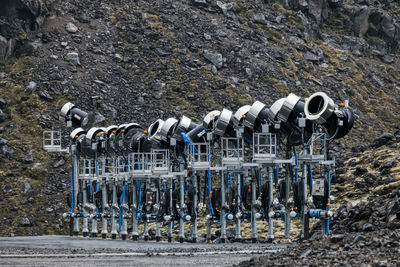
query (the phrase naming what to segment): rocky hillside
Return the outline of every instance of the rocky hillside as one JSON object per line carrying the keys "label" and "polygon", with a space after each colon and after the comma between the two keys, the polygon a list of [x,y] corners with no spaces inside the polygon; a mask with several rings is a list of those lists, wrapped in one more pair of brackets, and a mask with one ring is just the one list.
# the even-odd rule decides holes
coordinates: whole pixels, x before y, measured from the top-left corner
{"label": "rocky hillside", "polygon": [[[67,233],[67,225],[61,218],[65,209],[65,194],[69,185],[70,166],[68,156],[45,153],[42,149],[42,131],[49,129],[63,129],[63,123],[58,121],[58,110],[67,99],[87,110],[97,111],[97,123],[138,122],[146,126],[155,119],[184,114],[198,120],[208,111],[225,107],[235,110],[240,106],[258,100],[270,105],[275,100],[292,92],[305,97],[317,91],[325,91],[337,101],[348,98],[358,117],[353,133],[333,146],[335,154],[340,156],[335,191],[337,195],[337,208],[346,201],[377,194],[372,188],[386,184],[397,185],[399,180],[397,147],[393,144],[399,143],[400,73],[400,3],[390,0],[274,0],[268,1],[256,0],[216,1],[212,0],[154,1],[136,1],[20,0],[14,1],[2,0],[1,4],[0,21],[0,235],[10,235]],[[385,132],[389,145],[380,157],[372,146],[375,138]],[[381,166],[391,160],[394,164],[389,169]],[[383,175],[380,167],[387,171]]]}

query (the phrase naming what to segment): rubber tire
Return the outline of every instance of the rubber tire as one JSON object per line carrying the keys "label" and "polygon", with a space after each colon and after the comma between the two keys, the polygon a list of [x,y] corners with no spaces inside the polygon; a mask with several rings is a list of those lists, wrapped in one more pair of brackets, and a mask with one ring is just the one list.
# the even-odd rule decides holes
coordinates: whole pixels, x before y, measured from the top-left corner
{"label": "rubber tire", "polygon": [[257,243],[257,238],[252,238],[252,243]]}
{"label": "rubber tire", "polygon": [[226,243],[226,239],[225,238],[221,238],[221,243]]}
{"label": "rubber tire", "polygon": [[116,239],[116,234],[112,234],[112,239],[116,240],[114,239]]}
{"label": "rubber tire", "polygon": [[144,241],[149,241],[149,236],[145,236],[144,239]]}
{"label": "rubber tire", "polygon": [[161,241],[161,237],[159,236],[156,237],[156,242],[160,242]]}
{"label": "rubber tire", "polygon": [[182,237],[180,237],[179,240],[180,243],[183,243],[184,242],[184,238]]}
{"label": "rubber tire", "polygon": [[103,233],[102,236],[103,239],[106,239],[107,238],[107,234]]}
{"label": "rubber tire", "polygon": [[127,235],[125,234],[120,236],[122,237],[122,240],[126,240],[127,239]]}
{"label": "rubber tire", "polygon": [[95,238],[97,237],[97,233],[91,233],[90,237]]}
{"label": "rubber tire", "polygon": [[83,232],[83,237],[88,237],[89,235],[89,233],[87,232]]}
{"label": "rubber tire", "polygon": [[192,243],[197,243],[197,238],[193,238],[192,241]]}
{"label": "rubber tire", "polygon": [[172,241],[172,237],[168,237],[168,243],[171,243]]}
{"label": "rubber tire", "polygon": [[137,241],[139,237],[138,235],[133,235],[132,238],[132,240]]}

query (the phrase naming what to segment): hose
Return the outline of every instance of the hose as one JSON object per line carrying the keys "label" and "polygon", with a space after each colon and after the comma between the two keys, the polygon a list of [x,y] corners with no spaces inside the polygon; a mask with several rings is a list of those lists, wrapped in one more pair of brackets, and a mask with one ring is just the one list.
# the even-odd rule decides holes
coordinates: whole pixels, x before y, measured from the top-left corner
{"label": "hose", "polygon": [[141,212],[140,212],[138,217],[138,210],[141,204],[141,183],[139,180],[138,185],[138,195],[137,193],[138,199],[138,203],[136,208],[136,212],[135,216],[136,220],[139,220],[140,219],[142,215],[141,216]]}
{"label": "hose", "polygon": [[126,188],[127,188],[127,184],[125,182],[122,194],[120,203],[119,216],[119,227],[118,232],[119,234],[121,230],[122,220],[122,205],[124,200]]}
{"label": "hose", "polygon": [[260,184],[261,186],[263,182],[263,178],[261,170],[260,172]]}
{"label": "hose", "polygon": [[[211,181],[210,170],[207,171],[208,179],[208,192],[209,196],[212,194],[211,193]],[[213,210],[211,198],[212,197],[209,197],[209,201],[210,207],[211,215],[214,215],[214,211]]]}
{"label": "hose", "polygon": [[74,191],[73,187],[74,177],[74,165],[72,162],[72,167],[71,182],[71,208],[73,214],[74,211]]}
{"label": "hose", "polygon": [[297,183],[298,179],[298,159],[297,154],[296,147],[293,147],[293,152],[295,156],[295,180]]}
{"label": "hose", "polygon": [[230,187],[233,188],[232,177],[231,173],[230,175],[229,173],[230,183]]}

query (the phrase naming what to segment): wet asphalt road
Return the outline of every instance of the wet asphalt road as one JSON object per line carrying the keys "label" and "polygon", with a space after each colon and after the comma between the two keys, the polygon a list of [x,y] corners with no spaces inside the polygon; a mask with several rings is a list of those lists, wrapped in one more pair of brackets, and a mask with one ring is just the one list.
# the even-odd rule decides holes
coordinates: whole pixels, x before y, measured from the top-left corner
{"label": "wet asphalt road", "polygon": [[222,244],[188,243],[172,243],[151,241],[147,242],[142,241],[99,239],[63,236],[38,236],[34,237],[0,237],[0,265],[23,266],[117,266],[203,266],[207,265],[220,266],[231,266],[243,261],[262,254],[273,253],[285,248],[286,245],[233,243]]}

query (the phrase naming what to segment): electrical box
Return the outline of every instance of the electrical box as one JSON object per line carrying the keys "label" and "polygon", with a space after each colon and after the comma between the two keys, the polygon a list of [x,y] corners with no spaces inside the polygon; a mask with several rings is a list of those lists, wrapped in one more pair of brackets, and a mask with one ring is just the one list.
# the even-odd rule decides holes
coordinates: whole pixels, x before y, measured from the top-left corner
{"label": "electrical box", "polygon": [[269,125],[267,124],[262,124],[262,132],[264,133],[268,133],[269,131]]}
{"label": "electrical box", "polygon": [[174,138],[170,138],[170,146],[176,146],[176,139]]}
{"label": "electrical box", "polygon": [[211,133],[213,132],[208,132],[207,135],[207,141],[212,141],[213,134]]}
{"label": "electrical box", "polygon": [[312,186],[312,195],[315,196],[324,196],[324,189],[325,183],[324,179],[313,179]]}
{"label": "electrical box", "polygon": [[298,124],[300,128],[305,128],[306,126],[306,118],[299,118],[298,120]]}

